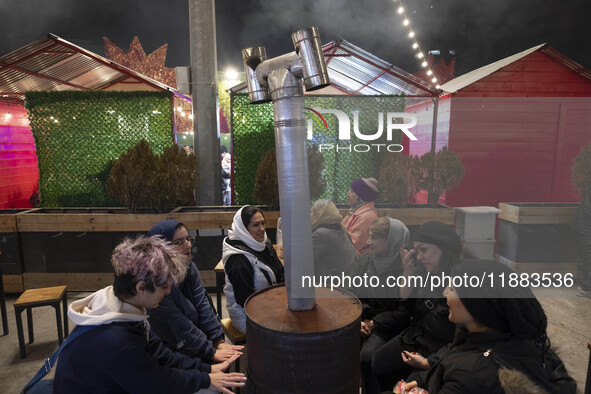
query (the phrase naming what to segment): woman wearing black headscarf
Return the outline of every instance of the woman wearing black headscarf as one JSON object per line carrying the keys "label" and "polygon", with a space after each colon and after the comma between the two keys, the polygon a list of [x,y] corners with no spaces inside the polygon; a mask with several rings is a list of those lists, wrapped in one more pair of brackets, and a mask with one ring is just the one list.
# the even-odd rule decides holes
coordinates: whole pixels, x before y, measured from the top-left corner
{"label": "woman wearing black headscarf", "polygon": [[[433,287],[427,282],[421,287],[414,287],[410,284],[400,288],[400,298],[407,301],[404,305],[413,311],[410,326],[378,349],[372,357],[372,372],[378,380],[381,390],[391,390],[395,382],[408,376],[416,368],[427,368],[435,363],[438,350],[453,340],[456,326],[448,320],[448,307],[443,296],[444,286]],[[410,277],[419,276],[426,278],[444,273],[448,276],[452,267],[460,261],[462,249],[461,241],[451,226],[438,221],[432,221],[424,224],[418,229],[413,238],[414,246],[412,250],[401,249],[404,278],[411,282]],[[410,356],[420,358],[425,365],[416,365],[404,360]]]}
{"label": "woman wearing black headscarf", "polygon": [[[470,286],[463,282],[461,286],[446,288],[445,293],[449,307],[449,319],[461,328],[450,350],[428,371],[421,374],[415,383],[432,393],[575,393],[577,384],[568,375],[561,360],[552,352],[546,335],[547,319],[541,306],[529,288],[502,286],[500,280],[502,274],[507,279],[513,270],[496,261],[475,260],[465,261],[452,269],[452,276],[484,278],[483,285]],[[416,385],[412,382],[407,388]]]}

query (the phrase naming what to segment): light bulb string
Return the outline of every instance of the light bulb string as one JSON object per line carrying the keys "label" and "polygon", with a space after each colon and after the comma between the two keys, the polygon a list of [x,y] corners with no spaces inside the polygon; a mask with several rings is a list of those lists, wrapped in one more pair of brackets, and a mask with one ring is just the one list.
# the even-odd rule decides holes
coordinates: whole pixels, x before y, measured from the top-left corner
{"label": "light bulb string", "polygon": [[[407,27],[409,31],[408,36],[413,41],[412,48],[418,50],[415,56],[421,60],[421,66],[426,68],[426,75],[433,75],[430,81],[433,83],[437,83],[437,79],[435,74],[430,68],[426,58],[417,39],[416,32],[413,30],[411,22],[406,13],[406,10],[403,4],[402,0],[393,0],[398,1],[400,5],[397,10],[397,13],[403,17],[402,25]],[[440,84],[436,84],[436,88],[440,88]]]}

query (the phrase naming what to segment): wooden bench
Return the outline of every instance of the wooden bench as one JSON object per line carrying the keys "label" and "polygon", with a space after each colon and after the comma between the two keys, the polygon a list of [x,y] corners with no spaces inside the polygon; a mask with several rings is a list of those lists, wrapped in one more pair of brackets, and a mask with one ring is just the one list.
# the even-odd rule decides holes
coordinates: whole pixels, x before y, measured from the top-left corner
{"label": "wooden bench", "polygon": [[[27,316],[29,343],[34,343],[32,308],[44,306],[51,306],[55,309],[59,344],[62,344],[64,337],[67,337],[69,332],[68,326],[67,309],[67,290],[66,286],[58,286],[43,288],[26,290],[17,300],[14,305],[20,353],[20,358],[26,358],[22,318],[21,314],[26,308]],[[62,319],[60,307],[60,301],[63,306],[63,331],[62,328]]]}

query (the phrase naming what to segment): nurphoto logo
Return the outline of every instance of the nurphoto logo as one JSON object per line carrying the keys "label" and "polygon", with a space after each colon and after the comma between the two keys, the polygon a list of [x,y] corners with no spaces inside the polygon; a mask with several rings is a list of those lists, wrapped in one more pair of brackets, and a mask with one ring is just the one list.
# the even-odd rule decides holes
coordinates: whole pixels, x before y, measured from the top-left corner
{"label": "nurphoto logo", "polygon": [[[320,127],[328,131],[328,125],[322,114],[330,114],[336,116],[338,123],[338,141],[351,141],[351,122],[350,118],[344,111],[333,109],[310,108],[306,107],[304,107],[315,115],[314,119]],[[402,131],[411,141],[417,141],[416,137],[409,129],[417,125],[417,119],[415,115],[401,112],[387,112],[385,117],[386,119],[386,139],[388,142],[392,141],[393,131],[398,130]],[[365,153],[374,150],[379,152],[383,149],[389,152],[402,152],[403,146],[399,144],[379,143],[346,144],[342,145],[338,144],[327,144],[319,144],[319,151],[325,151],[330,150]],[[384,131],[384,112],[378,112],[378,128],[376,132],[371,134],[364,134],[359,131],[359,111],[353,111],[353,133],[357,139],[364,141],[376,141],[383,137]],[[313,123],[312,119],[307,119],[307,137],[309,140],[313,139]]]}

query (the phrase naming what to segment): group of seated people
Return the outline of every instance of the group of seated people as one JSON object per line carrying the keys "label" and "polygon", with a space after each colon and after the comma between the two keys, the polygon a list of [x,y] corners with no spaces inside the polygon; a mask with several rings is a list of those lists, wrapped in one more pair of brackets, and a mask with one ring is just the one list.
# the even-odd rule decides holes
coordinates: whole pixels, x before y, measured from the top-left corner
{"label": "group of seated people", "polygon": [[[115,278],[112,285],[70,305],[68,315],[77,326],[95,326],[64,348],[55,374],[54,393],[158,393],[231,392],[230,388],[245,386],[246,376],[238,372],[228,373],[228,367],[243,353],[243,347],[225,343],[221,323],[191,258],[191,238],[184,224],[169,219],[156,224],[145,237],[125,241],[116,248],[112,256]],[[490,280],[479,286],[413,286],[410,281],[400,287],[349,289],[362,301],[360,365],[364,392],[369,394],[387,392],[410,393],[420,388],[432,393],[574,392],[576,384],[568,375],[561,360],[551,350],[546,334],[547,320],[542,307],[528,288],[495,287]],[[409,229],[399,220],[378,216],[373,202],[377,196],[377,183],[374,178],[354,180],[348,195],[350,211],[344,220],[331,200],[318,200],[311,208],[312,235],[316,275],[373,275],[383,278],[388,276],[473,275],[510,273],[510,269],[497,262],[465,258],[459,238],[451,226],[437,221],[427,222],[418,228],[411,240]],[[264,213],[256,207],[244,206],[235,214],[232,226],[223,242],[222,259],[224,265],[226,304],[233,326],[245,333],[246,319],[244,305],[249,296],[265,287],[284,282],[284,268],[267,236]]]}

